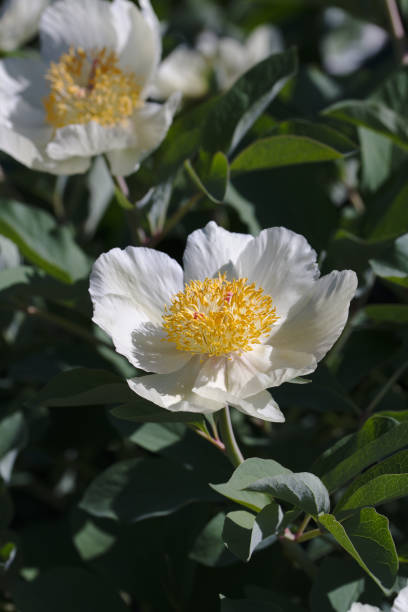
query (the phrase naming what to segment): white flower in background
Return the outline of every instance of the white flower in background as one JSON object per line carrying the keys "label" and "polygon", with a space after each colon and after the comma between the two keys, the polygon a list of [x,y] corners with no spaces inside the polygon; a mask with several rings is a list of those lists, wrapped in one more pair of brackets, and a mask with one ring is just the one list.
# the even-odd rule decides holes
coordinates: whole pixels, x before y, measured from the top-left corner
{"label": "white flower in background", "polygon": [[271,54],[280,52],[283,48],[283,41],[280,33],[275,27],[262,25],[255,29],[244,43],[230,37],[219,37],[212,31],[203,31],[199,36],[194,49],[181,45],[168,55],[160,65],[157,77],[153,87],[153,96],[161,99],[169,96],[172,92],[180,91],[185,98],[196,98],[204,96],[208,92],[210,72],[214,71],[220,89],[226,89],[232,85],[236,79],[253,66]]}
{"label": "white flower in background", "polygon": [[208,80],[210,68],[202,54],[197,50],[189,48],[184,45],[180,45],[164,59],[159,68],[157,78],[154,85],[152,95],[160,99],[169,97],[173,92],[179,91],[185,98],[198,98],[203,96],[207,93],[209,84]]}
{"label": "white flower in background", "polygon": [[36,34],[40,17],[42,12],[50,2],[50,0],[4,0],[0,5],[0,50],[8,52],[13,51],[31,38]]}
{"label": "white flower in background", "polygon": [[128,0],[58,0],[43,12],[40,23],[41,58],[8,58],[0,63],[0,148],[22,163],[32,168],[62,174],[85,172],[89,167],[92,156],[106,153],[113,174],[126,175],[136,170],[141,159],[160,144],[166,133],[177,105],[176,95],[163,105],[146,102],[150,84],[155,74],[161,54],[161,40],[157,19],[148,0],[140,0],[140,10]]}
{"label": "white flower in background", "polygon": [[[402,589],[394,601],[393,605],[390,612],[408,612],[408,586]],[[354,603],[348,612],[381,612],[380,608],[368,604]]]}
{"label": "white flower in background", "polygon": [[324,14],[324,20],[329,29],[326,35],[322,38],[321,47],[322,60],[325,68],[330,74],[339,75],[347,75],[361,67],[368,59],[376,54],[384,47],[388,40],[388,36],[385,30],[374,24],[369,24],[355,18],[338,8],[332,7],[327,9]]}
{"label": "white flower in background", "polygon": [[[243,43],[233,38],[227,37],[220,39],[218,44],[216,60],[214,66],[217,80],[221,89],[226,89],[232,85],[242,74],[271,54],[283,51],[283,41],[280,33],[278,29],[274,27],[266,25],[262,25],[253,30],[245,42]],[[206,44],[201,41],[201,45]]]}
{"label": "white flower in background", "polygon": [[145,248],[129,247],[124,250],[116,248],[97,258],[91,274],[90,291],[94,307],[93,319],[112,339],[116,349],[136,367],[153,373],[128,380],[129,387],[141,396],[168,410],[209,413],[221,410],[226,402],[249,415],[271,421],[284,422],[284,416],[266,389],[277,386],[298,376],[312,372],[339,336],[347,320],[349,305],[357,286],[356,274],[351,271],[334,271],[320,279],[315,253],[303,237],[285,228],[273,228],[262,231],[258,237],[228,232],[212,222],[189,236],[184,255],[184,272],[177,262],[161,252]]}

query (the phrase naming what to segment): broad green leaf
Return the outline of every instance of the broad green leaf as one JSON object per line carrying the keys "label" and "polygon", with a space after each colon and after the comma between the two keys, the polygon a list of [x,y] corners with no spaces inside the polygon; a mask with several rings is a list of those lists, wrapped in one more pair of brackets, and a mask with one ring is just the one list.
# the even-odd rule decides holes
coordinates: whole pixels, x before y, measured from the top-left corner
{"label": "broad green leaf", "polygon": [[64,282],[71,283],[78,279],[82,278],[88,274],[90,266],[88,259],[74,241],[71,229],[66,226],[59,226],[51,215],[41,209],[28,206],[19,202],[1,200],[0,205],[0,232],[15,242],[24,256],[30,261],[37,265],[51,275]]}
{"label": "broad green leaf", "polygon": [[370,304],[363,309],[364,315],[376,322],[383,323],[408,324],[408,305],[404,304]]}
{"label": "broad green leaf", "polygon": [[392,417],[384,416],[380,413],[367,420],[362,429],[357,433],[343,439],[327,451],[323,455],[313,466],[314,472],[318,474],[325,485],[330,492],[345,484],[360,472],[375,462],[405,446],[408,438],[408,421],[399,422]]}
{"label": "broad green leaf", "polygon": [[147,458],[137,458],[122,461],[115,464],[97,476],[87,489],[80,503],[80,507],[93,516],[109,518],[126,522],[134,522],[151,517],[167,515],[188,504],[198,501],[212,501],[219,498],[193,470],[165,459]]}
{"label": "broad green leaf", "polygon": [[257,547],[268,539],[276,535],[277,534],[284,515],[280,506],[274,502],[272,502],[266,506],[256,515],[252,530],[249,549],[249,554],[248,558],[250,558]]}
{"label": "broad green leaf", "polygon": [[266,475],[273,476],[280,474],[290,474],[291,472],[273,460],[267,460],[255,458],[251,458],[246,460],[239,466],[235,470],[228,482],[220,484],[209,484],[214,490],[237,503],[247,507],[258,512],[272,501],[269,496],[262,493],[249,491],[245,490],[248,486]]}
{"label": "broad green leaf", "polygon": [[272,55],[257,64],[236,81],[232,87],[224,94],[218,98],[217,103],[212,106],[206,118],[203,133],[203,148],[210,152],[223,151],[227,153],[233,150],[239,143],[246,133],[279,92],[290,77],[294,75],[297,66],[296,52],[292,49],[283,53]]}
{"label": "broad green leaf", "polygon": [[321,513],[325,513],[329,512],[330,506],[329,494],[326,488],[320,479],[312,473],[305,472],[301,473],[280,474],[270,477],[264,477],[246,486],[247,490],[263,492],[289,503],[316,517]]}
{"label": "broad green leaf", "polygon": [[36,403],[40,405],[55,406],[70,406],[103,405],[125,402],[133,399],[133,394],[126,383],[122,382],[118,376],[108,371],[83,368],[76,368],[61,373],[51,380],[41,391],[36,398]]}
{"label": "broad green leaf", "polygon": [[214,516],[200,533],[194,543],[191,551],[189,557],[195,561],[209,567],[216,567],[230,565],[236,562],[236,558],[225,548],[222,537],[225,520],[225,514],[221,512]]}
{"label": "broad green leaf", "polygon": [[[151,452],[159,453],[168,447],[180,442],[186,431],[185,425],[181,423],[145,423],[140,426],[135,426],[138,428],[127,438],[141,447]],[[120,423],[126,423],[126,421],[122,421],[116,420]]]}
{"label": "broad green leaf", "polygon": [[324,111],[325,115],[359,126],[365,127],[373,131],[384,135],[403,148],[408,148],[408,126],[405,117],[401,115],[383,103],[373,100],[362,101],[358,100],[354,100],[336,103]]}
{"label": "broad green leaf", "polygon": [[74,534],[73,541],[75,546],[83,561],[90,561],[107,552],[115,543],[115,537],[110,533],[98,527],[94,521],[90,520],[86,520],[79,530]]}
{"label": "broad green leaf", "polygon": [[225,196],[229,179],[229,167],[228,160],[224,153],[219,151],[209,160],[208,165],[202,172],[194,168],[191,162],[187,161],[185,167],[190,177],[198,188],[214,203],[219,203],[223,201]]}
{"label": "broad green leaf", "polygon": [[259,139],[240,152],[231,165],[231,172],[239,173],[262,169],[305,163],[328,161],[340,158],[355,151],[356,145],[337,131],[322,124],[314,124],[309,122],[293,121],[279,124],[268,137]]}
{"label": "broad green leaf", "polygon": [[370,259],[370,265],[376,275],[398,285],[408,288],[408,232],[398,238],[378,257]]}
{"label": "broad green leaf", "polygon": [[371,468],[356,478],[338,502],[334,512],[335,515],[346,511],[368,506],[374,506],[408,495],[408,451],[405,450],[398,453]]}
{"label": "broad green leaf", "polygon": [[251,548],[251,542],[252,530],[254,523],[255,515],[249,512],[242,510],[230,512],[226,516],[222,536],[225,544],[230,552],[243,561],[247,561],[251,555],[250,546]]}
{"label": "broad green leaf", "polygon": [[389,522],[387,518],[377,513],[374,508],[364,508],[357,511],[349,518],[342,523],[338,522],[334,516],[330,514],[320,515],[319,521],[332,535],[336,540],[357,562],[373,579],[386,594],[393,585],[398,568],[398,559],[395,547],[389,528]]}
{"label": "broad green leaf", "polygon": [[104,612],[125,612],[129,609],[124,603],[119,594],[111,585],[109,581],[103,580],[94,573],[79,567],[62,567],[46,571],[33,581],[29,582],[19,580],[14,583],[12,592],[13,598],[20,612],[74,612],[89,612],[93,611]]}
{"label": "broad green leaf", "polygon": [[341,153],[326,145],[301,136],[284,135],[280,136],[274,136],[258,140],[242,151],[234,160],[231,166],[231,171],[235,174],[276,167],[307,163],[311,163],[335,160],[344,156]]}
{"label": "broad green leaf", "polygon": [[326,558],[319,568],[318,574],[313,583],[310,596],[311,612],[349,612],[352,604],[358,600],[363,592],[365,587],[364,575],[358,567],[354,564],[350,564],[349,559]]}
{"label": "broad green leaf", "polygon": [[241,195],[230,182],[228,185],[226,194],[224,199],[224,203],[227,204],[236,211],[240,219],[247,227],[251,234],[256,235],[261,231],[261,227],[256,217],[255,205],[250,202]]}
{"label": "broad green leaf", "polygon": [[376,257],[380,255],[386,250],[389,245],[388,241],[374,242],[365,240],[345,230],[341,229],[334,234],[329,245],[327,260],[325,260],[324,271],[329,271],[333,269],[353,269],[362,277],[369,268],[368,259]]}

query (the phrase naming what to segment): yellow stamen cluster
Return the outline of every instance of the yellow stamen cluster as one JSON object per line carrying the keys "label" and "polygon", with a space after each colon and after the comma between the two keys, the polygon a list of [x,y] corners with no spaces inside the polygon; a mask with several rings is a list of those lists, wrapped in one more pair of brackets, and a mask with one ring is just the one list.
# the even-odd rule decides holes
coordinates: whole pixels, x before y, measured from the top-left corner
{"label": "yellow stamen cluster", "polygon": [[225,274],[216,278],[207,278],[203,281],[192,281],[186,285],[184,291],[176,294],[163,316],[163,325],[169,335],[165,340],[176,344],[177,349],[198,354],[206,354],[211,357],[225,355],[235,352],[250,351],[270,333],[272,326],[277,319],[276,310],[272,305],[272,298],[264,293],[263,288],[256,288],[255,284],[248,284],[246,277],[227,282]]}
{"label": "yellow stamen cluster", "polygon": [[136,108],[142,106],[139,87],[133,74],[122,71],[118,66],[118,56],[113,52],[106,49],[85,52],[82,48],[72,48],[61,56],[58,63],[52,62],[46,76],[51,85],[50,93],[44,100],[47,122],[57,129],[70,124],[82,124],[95,121],[104,126],[111,126],[121,122],[130,116]]}

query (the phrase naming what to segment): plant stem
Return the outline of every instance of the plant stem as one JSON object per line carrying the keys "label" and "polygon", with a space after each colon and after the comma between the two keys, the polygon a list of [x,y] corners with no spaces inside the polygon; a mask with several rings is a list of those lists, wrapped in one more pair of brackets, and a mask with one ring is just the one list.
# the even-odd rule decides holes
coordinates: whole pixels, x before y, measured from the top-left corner
{"label": "plant stem", "polygon": [[174,213],[167,221],[164,226],[163,230],[162,230],[145,242],[144,246],[153,247],[163,240],[163,239],[177,224],[193,207],[202,197],[202,194],[196,193],[186,202],[177,210]]}
{"label": "plant stem", "polygon": [[408,360],[399,367],[389,379],[379,392],[373,399],[367,408],[364,413],[364,419],[368,418],[376,407],[384,397],[408,366]]}
{"label": "plant stem", "polygon": [[220,413],[219,424],[220,426],[221,438],[224,444],[226,454],[233,465],[237,467],[245,460],[240,450],[234,435],[233,429],[230,416],[229,407],[227,405]]}
{"label": "plant stem", "polygon": [[395,51],[399,61],[404,65],[408,65],[408,55],[407,40],[405,31],[398,5],[397,0],[385,0],[385,6],[388,16],[390,24],[391,33],[394,43]]}
{"label": "plant stem", "polygon": [[307,531],[298,537],[296,537],[296,542],[299,543],[308,541],[322,535],[322,531],[318,528]]}

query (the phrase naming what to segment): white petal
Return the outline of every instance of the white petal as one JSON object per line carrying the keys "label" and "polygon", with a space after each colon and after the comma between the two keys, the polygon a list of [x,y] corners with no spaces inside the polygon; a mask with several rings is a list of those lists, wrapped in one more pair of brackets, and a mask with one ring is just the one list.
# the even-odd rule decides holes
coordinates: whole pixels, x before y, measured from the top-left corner
{"label": "white petal", "polygon": [[[139,247],[128,247],[124,250],[115,248],[101,255],[94,263],[90,278],[90,292],[95,310],[94,321],[110,335],[112,324],[112,318],[121,316],[121,312],[111,312],[109,308],[109,301],[105,306],[105,300],[114,296],[124,299],[131,305],[132,329],[136,328],[138,324],[150,322],[161,327],[164,306],[170,303],[172,296],[182,289],[182,270],[177,262],[164,253],[151,249]],[[130,317],[130,310],[125,314]]]}
{"label": "white petal", "polygon": [[214,357],[206,359],[197,375],[193,391],[201,396],[221,402],[233,403],[258,393],[270,387],[278,386],[287,381],[299,376],[307,374],[315,370],[317,364],[313,355],[292,351],[277,350],[273,347],[261,345],[246,353],[232,355],[228,357]]}
{"label": "white petal", "polygon": [[151,323],[145,323],[137,327],[131,334],[132,346],[131,358],[128,359],[138,367],[146,371],[162,374],[166,374],[181,369],[192,358],[192,354],[188,352],[178,350],[174,343],[166,341],[167,334],[162,327],[155,326]]}
{"label": "white petal", "polygon": [[282,322],[290,307],[300,299],[313,284],[315,279],[320,275],[316,262],[316,254],[304,237],[282,227],[277,227],[264,230],[256,238],[251,241],[241,253],[236,263],[236,268],[240,277],[247,277],[250,283],[255,282],[258,287],[262,287],[265,293],[271,296],[280,318],[278,324]]}
{"label": "white petal", "polygon": [[49,3],[50,0],[5,0],[2,4],[0,12],[0,48],[4,51],[12,51],[18,48],[22,44],[34,36],[37,30],[40,17],[42,12]]}
{"label": "white petal", "polygon": [[117,38],[116,48],[119,55],[121,68],[127,71],[133,71],[139,85],[143,88],[151,80],[158,65],[161,53],[161,38],[157,18],[149,2],[145,0],[141,5],[141,11],[133,4],[125,0],[115,0],[111,6],[112,19]]}
{"label": "white petal", "polygon": [[247,55],[248,61],[248,68],[264,59],[269,55],[273,53],[278,53],[283,50],[284,46],[282,36],[279,30],[269,25],[261,25],[254,29],[249,36],[246,42]]}
{"label": "white petal", "polygon": [[140,396],[158,405],[163,408],[173,411],[184,411],[202,413],[209,413],[214,412],[223,408],[223,404],[215,402],[197,395],[192,392],[192,386],[198,370],[200,368],[199,357],[195,357],[182,369],[170,374],[156,374],[134,378],[127,381],[131,389]]}
{"label": "white petal", "polygon": [[0,149],[8,154],[21,163],[33,169],[37,170],[46,171],[55,174],[73,174],[85,172],[89,167],[89,159],[73,157],[61,162],[49,159],[44,152],[39,149],[33,141],[18,133],[0,125]]}
{"label": "white petal", "polygon": [[211,221],[202,229],[197,230],[193,232],[188,236],[187,243],[183,258],[184,272],[185,283],[191,280],[201,280],[215,276],[221,268],[232,268],[237,260],[240,254],[248,244],[254,240],[252,236],[244,234],[232,233],[218,226],[215,222]]}
{"label": "white petal", "polygon": [[161,105],[157,104],[147,103],[139,110],[135,112],[132,118],[130,133],[132,137],[132,142],[127,145],[120,148],[110,146],[107,155],[113,175],[125,176],[134,172],[138,169],[141,161],[150,153],[158,147],[166,135],[178,106],[180,98],[179,94],[173,94],[165,104]]}
{"label": "white petal", "polygon": [[103,299],[94,301],[94,311],[93,320],[111,337],[117,352],[123,355],[136,367],[149,372],[160,373],[168,373],[180,369],[191,359],[191,354],[176,349],[175,345],[169,342],[162,341],[165,335],[161,327],[148,322],[143,324],[139,322],[139,313],[131,299],[120,296],[107,294]]}
{"label": "white petal", "polygon": [[117,41],[111,18],[111,4],[105,0],[58,0],[43,12],[40,23],[41,52],[48,61],[55,61],[72,46],[76,48],[81,47],[85,50],[101,49],[105,47],[109,49],[114,49]]}
{"label": "white petal", "polygon": [[317,361],[321,360],[337,339],[342,331],[347,320],[350,301],[355,293],[357,286],[357,278],[355,272],[347,271],[334,271],[318,280],[314,285],[289,312],[286,320],[270,340],[271,345],[282,350],[296,351],[313,354]]}
{"label": "white petal", "polygon": [[370,604],[353,603],[352,606],[348,612],[381,612],[379,608],[378,607],[369,605]]}
{"label": "white petal", "polygon": [[406,586],[406,587],[402,589],[395,600],[391,609],[391,612],[407,612],[408,610],[408,586]]}
{"label": "white petal", "polygon": [[23,97],[25,101],[32,105],[42,109],[43,107],[42,99],[48,93],[48,87],[45,76],[48,67],[38,56],[31,57],[10,57],[6,58],[0,62],[0,95],[2,96],[1,103],[1,116],[5,116],[4,107],[7,99],[15,99],[15,96]]}
{"label": "white petal", "polygon": [[197,50],[181,45],[171,52],[160,65],[152,94],[153,97],[161,98],[166,98],[172,93],[179,90],[184,96],[193,98],[203,96],[207,92],[209,85],[207,77],[208,69],[207,63],[202,55]]}
{"label": "white petal", "polygon": [[133,133],[130,121],[125,125],[119,124],[112,126],[103,126],[94,121],[85,124],[73,124],[57,129],[52,140],[47,146],[46,150],[48,155],[53,159],[60,160],[75,156],[86,157],[90,157],[101,154],[114,149],[126,148],[133,144],[137,136]]}
{"label": "white petal", "polygon": [[267,391],[263,391],[255,395],[250,396],[235,403],[231,403],[231,405],[249,416],[250,416],[272,422],[277,422],[281,423],[285,421],[285,418],[279,407]]}

